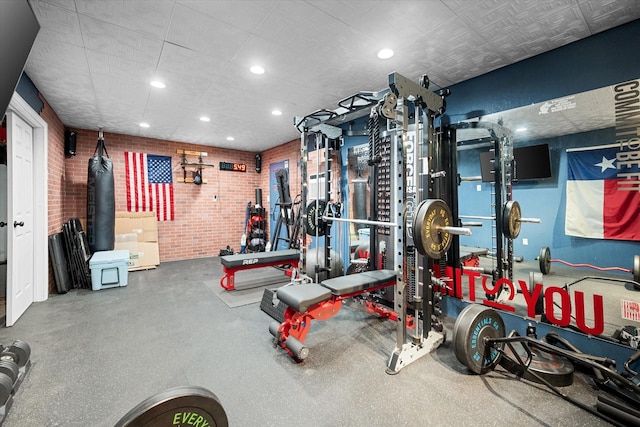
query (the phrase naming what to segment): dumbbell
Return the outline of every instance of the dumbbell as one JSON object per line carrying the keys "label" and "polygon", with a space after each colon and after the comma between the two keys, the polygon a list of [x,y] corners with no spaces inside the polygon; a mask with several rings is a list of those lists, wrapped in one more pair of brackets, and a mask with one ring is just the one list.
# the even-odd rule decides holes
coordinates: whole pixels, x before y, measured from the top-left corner
{"label": "dumbbell", "polygon": [[27,367],[30,363],[30,358],[31,350],[29,345],[25,342],[19,340],[15,340],[10,347],[5,347],[0,349],[0,361],[10,360],[16,363],[19,368]]}

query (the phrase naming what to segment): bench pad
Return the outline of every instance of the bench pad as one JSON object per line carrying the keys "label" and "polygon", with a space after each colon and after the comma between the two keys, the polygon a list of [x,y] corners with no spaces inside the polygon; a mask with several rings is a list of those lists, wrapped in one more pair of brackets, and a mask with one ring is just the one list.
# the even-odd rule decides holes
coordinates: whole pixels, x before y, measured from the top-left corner
{"label": "bench pad", "polygon": [[307,284],[297,284],[286,286],[276,289],[276,297],[290,307],[301,313],[307,312],[308,308],[320,302],[327,300],[331,297],[331,291],[323,286],[313,283]]}
{"label": "bench pad", "polygon": [[338,296],[362,291],[389,283],[396,280],[396,273],[392,270],[374,270],[328,279],[321,282],[321,285],[331,290],[331,293]]}
{"label": "bench pad", "polygon": [[244,254],[226,255],[221,257],[221,262],[224,267],[230,268],[234,268],[246,266],[254,266],[257,268],[260,264],[271,263],[285,263],[299,259],[300,253],[297,249],[288,249],[286,250],[264,252],[260,252]]}

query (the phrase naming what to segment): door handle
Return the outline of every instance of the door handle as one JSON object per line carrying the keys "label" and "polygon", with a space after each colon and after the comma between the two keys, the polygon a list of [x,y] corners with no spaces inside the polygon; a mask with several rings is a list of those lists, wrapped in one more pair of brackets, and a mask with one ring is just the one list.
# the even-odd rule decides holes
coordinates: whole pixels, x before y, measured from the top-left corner
{"label": "door handle", "polygon": [[19,222],[15,221],[14,222],[14,228],[18,227],[19,225],[20,227],[24,226],[24,222],[22,221]]}
{"label": "door handle", "polygon": [[8,224],[3,221],[0,221],[0,228],[7,226]]}

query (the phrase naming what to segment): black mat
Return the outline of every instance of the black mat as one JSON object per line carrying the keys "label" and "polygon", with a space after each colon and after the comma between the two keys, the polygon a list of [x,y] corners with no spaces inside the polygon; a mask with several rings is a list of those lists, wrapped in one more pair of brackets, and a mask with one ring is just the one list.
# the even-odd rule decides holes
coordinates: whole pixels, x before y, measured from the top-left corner
{"label": "black mat", "polygon": [[266,267],[253,270],[246,270],[235,273],[235,290],[226,290],[220,286],[219,278],[205,283],[228,307],[233,308],[255,303],[259,303],[262,299],[265,289],[277,288],[282,285],[289,283],[290,279],[283,271],[272,267]]}

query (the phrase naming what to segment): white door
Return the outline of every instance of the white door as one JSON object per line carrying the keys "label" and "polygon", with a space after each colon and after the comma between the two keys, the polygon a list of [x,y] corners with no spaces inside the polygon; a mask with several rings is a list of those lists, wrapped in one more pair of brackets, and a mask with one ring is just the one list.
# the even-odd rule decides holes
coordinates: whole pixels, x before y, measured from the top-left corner
{"label": "white door", "polygon": [[12,326],[31,304],[34,300],[34,232],[33,161],[33,128],[15,113],[9,112],[7,116],[8,140],[7,154],[8,170],[8,187],[10,203],[7,230],[8,243],[7,250],[7,303],[6,326]]}

